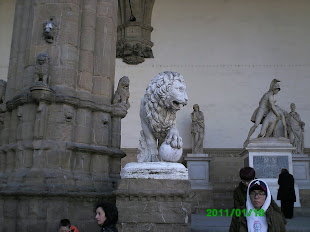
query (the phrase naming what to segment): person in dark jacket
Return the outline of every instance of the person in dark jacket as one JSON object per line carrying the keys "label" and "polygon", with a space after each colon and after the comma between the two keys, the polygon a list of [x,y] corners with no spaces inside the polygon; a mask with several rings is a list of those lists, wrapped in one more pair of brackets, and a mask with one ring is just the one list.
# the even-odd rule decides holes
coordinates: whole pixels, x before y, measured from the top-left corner
{"label": "person in dark jacket", "polygon": [[101,202],[97,202],[95,206],[94,211],[96,213],[96,217],[95,217],[98,223],[98,224],[101,228],[101,232],[118,232],[117,227],[116,229],[116,224],[118,220],[118,211],[116,206],[115,205],[108,202],[100,201]]}
{"label": "person in dark jacket", "polygon": [[244,205],[245,205],[246,201],[246,196],[248,184],[254,179],[255,179],[255,170],[251,167],[244,167],[240,169],[239,174],[241,180],[238,187],[236,188],[235,188],[233,197],[234,201],[234,207],[235,209],[239,208]]}
{"label": "person in dark jacket", "polygon": [[240,209],[241,214],[234,213],[233,216],[230,227],[229,232],[254,232],[258,231],[263,232],[284,232],[286,231],[284,222],[280,213],[274,210],[270,203],[271,203],[271,194],[267,183],[260,179],[254,179],[249,185],[247,191],[247,195],[246,206],[242,206]]}
{"label": "person in dark jacket", "polygon": [[59,224],[58,231],[61,232],[79,232],[79,231],[75,226],[71,225],[71,222],[67,219],[62,219]]}
{"label": "person in dark jacket", "polygon": [[[239,174],[241,180],[238,187],[236,188],[235,188],[233,197],[234,201],[234,208],[237,209],[242,207],[245,206],[247,198],[246,199],[247,193],[247,189],[250,182],[255,179],[255,170],[251,167],[244,167],[240,169]],[[271,205],[275,211],[279,212],[282,216],[285,225],[287,222],[281,210],[277,204],[276,204],[271,195]]]}
{"label": "person in dark jacket", "polygon": [[294,202],[296,202],[296,196],[294,186],[294,179],[293,175],[290,174],[287,169],[282,169],[278,179],[279,188],[278,191],[277,199],[282,201],[281,202],[281,209],[285,217],[291,219],[293,216]]}

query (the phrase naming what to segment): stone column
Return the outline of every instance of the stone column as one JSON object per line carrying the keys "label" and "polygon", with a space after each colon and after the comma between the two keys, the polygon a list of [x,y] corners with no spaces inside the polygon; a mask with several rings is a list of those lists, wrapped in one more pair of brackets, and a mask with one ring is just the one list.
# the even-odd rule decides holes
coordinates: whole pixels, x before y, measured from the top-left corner
{"label": "stone column", "polygon": [[[4,97],[0,97],[0,213],[0,231],[56,231],[59,220],[67,217],[82,231],[94,231],[98,229],[92,213],[93,204],[99,198],[115,200],[113,193],[120,178],[120,159],[126,155],[120,150],[120,141],[116,135],[121,133],[120,120],[127,114],[126,109],[119,109],[111,104],[114,87],[117,16],[118,2],[114,0],[70,0],[66,1],[58,0],[49,1],[37,0],[16,0],[16,7],[8,79]],[[117,118],[117,126],[113,126],[112,118]]]}

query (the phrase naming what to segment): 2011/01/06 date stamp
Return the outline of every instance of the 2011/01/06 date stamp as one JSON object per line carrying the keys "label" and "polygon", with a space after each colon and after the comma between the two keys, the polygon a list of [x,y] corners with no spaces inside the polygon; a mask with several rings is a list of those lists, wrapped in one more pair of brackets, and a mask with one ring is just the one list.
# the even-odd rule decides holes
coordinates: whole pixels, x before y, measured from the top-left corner
{"label": "2011/01/06 date stamp", "polygon": [[251,208],[247,214],[246,209],[233,209],[232,208],[231,213],[229,209],[207,209],[206,212],[207,212],[206,216],[209,217],[214,217],[221,216],[232,217],[235,215],[236,217],[240,217],[242,214],[245,218],[247,216],[251,216],[252,212],[253,214],[254,212],[255,216],[264,216],[264,210],[262,209],[258,210],[256,209],[252,210]]}

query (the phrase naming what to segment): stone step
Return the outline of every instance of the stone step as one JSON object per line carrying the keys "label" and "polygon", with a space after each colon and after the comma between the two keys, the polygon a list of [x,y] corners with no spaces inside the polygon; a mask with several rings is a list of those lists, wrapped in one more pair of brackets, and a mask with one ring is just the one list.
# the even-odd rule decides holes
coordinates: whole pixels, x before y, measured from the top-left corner
{"label": "stone step", "polygon": [[[231,218],[229,217],[206,217],[206,214],[192,214],[192,217],[191,232],[225,232],[229,231],[230,221],[231,223]],[[309,217],[301,216],[296,216],[292,219],[287,219],[288,223],[286,227],[286,231],[289,232],[309,232],[310,230],[310,222]]]}
{"label": "stone step", "polygon": [[294,210],[294,216],[299,217],[310,217],[310,208],[298,207],[299,208],[295,207]]}

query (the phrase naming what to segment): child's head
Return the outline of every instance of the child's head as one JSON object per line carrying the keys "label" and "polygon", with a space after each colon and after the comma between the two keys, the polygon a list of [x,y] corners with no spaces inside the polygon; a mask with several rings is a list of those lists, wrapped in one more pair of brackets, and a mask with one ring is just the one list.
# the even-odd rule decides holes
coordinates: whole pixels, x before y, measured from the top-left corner
{"label": "child's head", "polygon": [[255,170],[251,167],[245,167],[241,169],[240,168],[239,174],[241,181],[245,186],[249,186],[248,185],[253,179],[255,179]]}
{"label": "child's head", "polygon": [[70,232],[71,224],[69,220],[67,219],[62,219],[59,224],[58,231],[61,232]]}

